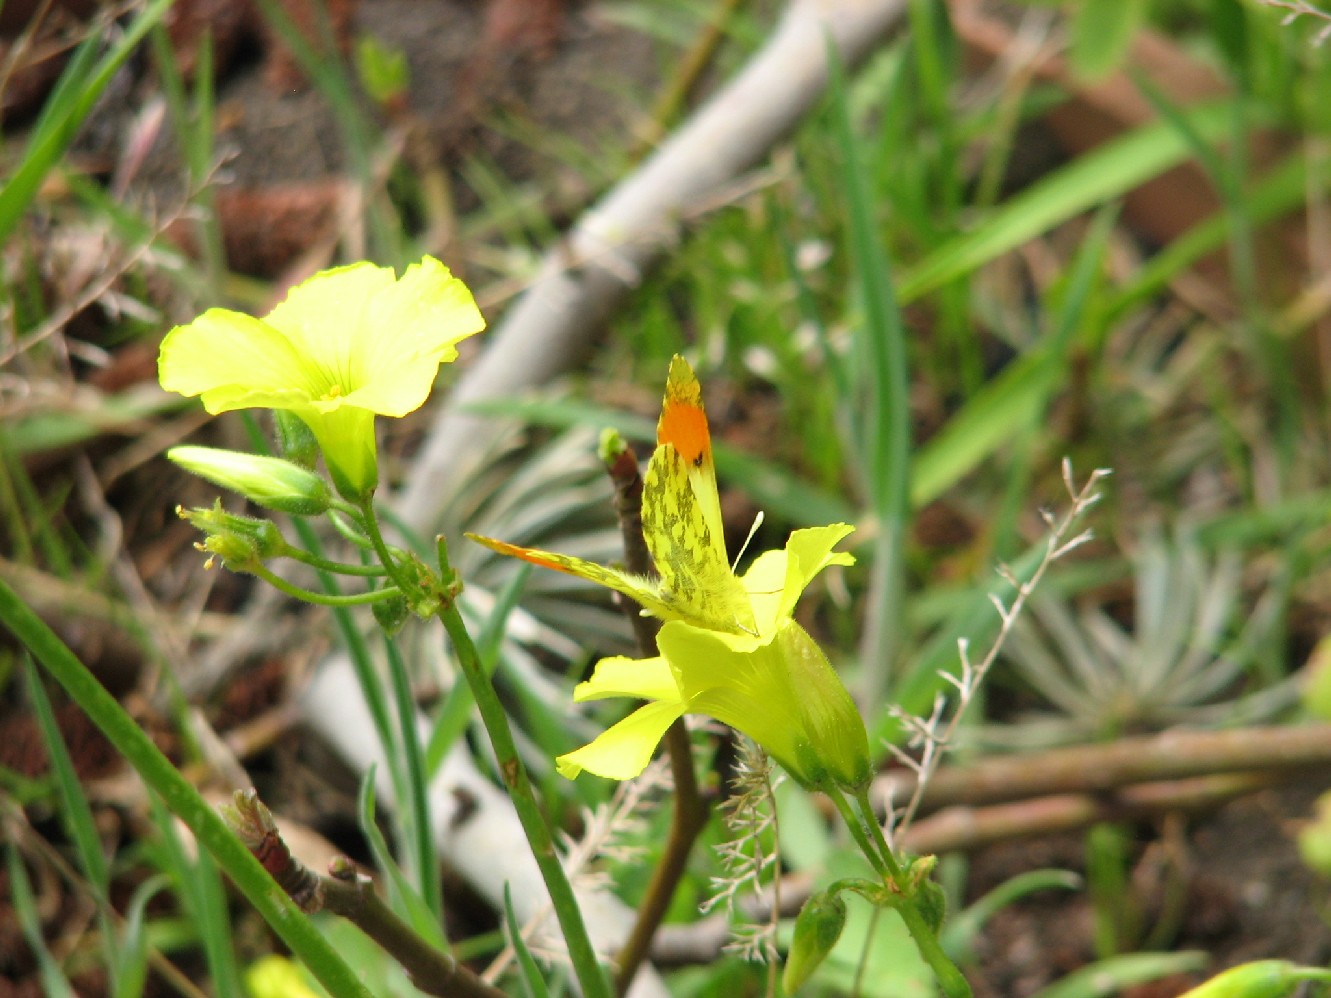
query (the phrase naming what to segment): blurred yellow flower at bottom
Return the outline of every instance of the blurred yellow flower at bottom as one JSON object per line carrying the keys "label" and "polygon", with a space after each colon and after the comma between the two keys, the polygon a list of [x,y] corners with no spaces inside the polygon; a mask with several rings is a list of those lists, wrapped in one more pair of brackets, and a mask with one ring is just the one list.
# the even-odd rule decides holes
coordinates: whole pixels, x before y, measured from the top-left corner
{"label": "blurred yellow flower at bottom", "polygon": [[252,998],[324,998],[321,994],[310,986],[301,967],[290,959],[276,955],[269,955],[254,962],[245,972],[245,984]]}

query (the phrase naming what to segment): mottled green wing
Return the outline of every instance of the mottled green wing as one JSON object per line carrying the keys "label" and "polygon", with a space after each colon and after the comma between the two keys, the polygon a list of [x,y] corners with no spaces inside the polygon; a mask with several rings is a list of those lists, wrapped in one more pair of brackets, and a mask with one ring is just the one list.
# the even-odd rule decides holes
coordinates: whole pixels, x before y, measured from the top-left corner
{"label": "mottled green wing", "polygon": [[754,629],[752,609],[745,590],[726,561],[723,540],[713,536],[694,488],[687,462],[671,443],[660,444],[652,456],[644,482],[642,517],[645,540],[661,578],[661,596],[669,608],[662,618],[679,619],[712,629],[752,633]]}

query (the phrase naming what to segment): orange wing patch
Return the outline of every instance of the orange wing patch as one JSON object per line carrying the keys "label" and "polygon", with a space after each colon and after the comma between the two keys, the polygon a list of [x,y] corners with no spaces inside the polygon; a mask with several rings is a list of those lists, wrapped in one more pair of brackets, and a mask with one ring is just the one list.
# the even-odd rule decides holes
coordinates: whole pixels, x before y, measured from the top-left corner
{"label": "orange wing patch", "polygon": [[691,368],[683,358],[676,355],[672,360],[666,392],[658,425],[658,444],[672,444],[681,457],[694,466],[701,466],[704,462],[710,465],[712,459],[709,428],[703,405],[700,386]]}
{"label": "orange wing patch", "polygon": [[702,401],[701,388],[692,369],[681,356],[672,360],[658,431],[658,444],[645,475],[642,514],[645,539],[662,579],[662,597],[674,605],[674,615],[728,632],[750,631],[754,628],[751,605],[740,581],[732,574],[727,557],[708,425]]}
{"label": "orange wing patch", "polygon": [[662,596],[660,582],[647,579],[578,558],[538,549],[521,547],[488,537],[467,533],[468,538],[501,554],[519,558],[536,565],[579,577],[591,582],[617,591],[639,603],[644,609],[659,617],[670,617],[670,605]]}

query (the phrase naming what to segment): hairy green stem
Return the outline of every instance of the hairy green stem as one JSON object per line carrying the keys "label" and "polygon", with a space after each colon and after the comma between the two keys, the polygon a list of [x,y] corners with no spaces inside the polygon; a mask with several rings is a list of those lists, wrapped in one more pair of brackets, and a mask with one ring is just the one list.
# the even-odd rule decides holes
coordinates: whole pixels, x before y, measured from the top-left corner
{"label": "hairy green stem", "polygon": [[335,511],[328,511],[327,518],[338,534],[350,543],[364,550],[368,550],[373,547],[360,528],[359,515],[347,517]]}
{"label": "hairy green stem", "polygon": [[382,565],[399,590],[405,594],[410,594],[416,587],[412,579],[406,578],[398,560],[394,558],[382,536],[373,504],[373,495],[365,495],[361,510],[362,525]]}
{"label": "hairy green stem", "polygon": [[388,600],[399,594],[397,589],[384,589],[354,594],[334,595],[308,590],[290,583],[260,564],[246,566],[241,570],[263,580],[282,592],[304,602],[333,607],[344,607],[371,604]]}
{"label": "hairy green stem", "polygon": [[292,559],[319,570],[346,576],[383,577],[386,573],[386,569],[379,565],[367,565],[334,561],[292,546],[284,554]]}
{"label": "hairy green stem", "polygon": [[934,974],[946,998],[970,998],[972,993],[968,982],[942,948],[937,933],[923,915],[916,900],[917,887],[888,845],[871,807],[866,789],[854,795],[858,809],[854,808],[840,791],[834,788],[827,791],[857,843],[896,897],[892,906],[900,915],[919,952]]}
{"label": "hairy green stem", "polygon": [[889,859],[871,843],[860,820],[841,791],[834,787],[826,789],[827,795],[839,812],[848,830],[864,855],[884,881],[890,880],[895,883],[899,869],[895,873],[889,863],[895,864],[895,858]]}
{"label": "hairy green stem", "polygon": [[[565,939],[576,975],[586,998],[611,998],[611,989],[591,944],[579,906],[555,848],[553,837],[538,804],[525,767],[520,759],[507,717],[496,693],[487,676],[461,614],[451,599],[444,601],[438,612],[472,692],[496,756],[502,776],[550,896],[552,905]],[[441,536],[438,540],[439,566],[445,583],[454,578],[448,559],[446,545]]]}
{"label": "hairy green stem", "polygon": [[[692,846],[707,822],[709,812],[696,783],[691,740],[683,720],[678,718],[667,731],[666,739],[674,785],[673,809],[669,833],[660,861],[647,888],[632,931],[617,957],[616,992],[625,996],[647,953],[685,871]],[[655,575],[655,568],[645,542],[641,514],[643,484],[638,463],[634,453],[617,436],[603,444],[602,458],[614,489],[614,503],[624,545],[626,568],[639,576]],[[624,604],[642,656],[652,657],[658,654],[656,638],[661,622],[643,615],[637,605],[629,601]]]}
{"label": "hairy green stem", "polygon": [[867,789],[862,789],[854,797],[863,824],[869,829],[876,849],[883,858],[894,881],[899,883],[903,877],[903,872],[895,855],[888,843],[870,802]]}

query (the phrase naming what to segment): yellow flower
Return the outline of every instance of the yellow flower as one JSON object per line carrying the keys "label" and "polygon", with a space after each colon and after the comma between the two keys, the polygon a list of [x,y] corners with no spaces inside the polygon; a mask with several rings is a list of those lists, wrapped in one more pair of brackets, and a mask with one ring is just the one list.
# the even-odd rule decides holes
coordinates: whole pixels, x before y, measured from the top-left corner
{"label": "yellow flower", "polygon": [[823,789],[833,786],[854,792],[866,786],[870,776],[866,730],[857,709],[821,649],[798,623],[786,617],[769,637],[761,638],[705,629],[678,620],[665,623],[658,636],[659,657],[642,660],[619,657],[600,660],[591,679],[575,688],[575,702],[624,696],[651,701],[586,745],[555,760],[560,773],[571,780],[583,770],[611,779],[630,779],[642,773],[669,725],[686,713],[709,715],[752,738],[806,789]]}
{"label": "yellow flower", "polygon": [[556,760],[561,774],[573,779],[582,769],[608,778],[627,779],[642,773],[669,724],[688,712],[709,715],[750,736],[806,787],[862,788],[870,777],[865,725],[840,680],[815,642],[792,618],[795,604],[812,579],[828,565],[853,565],[852,555],[833,550],[854,528],[841,523],[793,531],[784,549],[764,552],[741,577],[732,570],[726,551],[709,434],[698,381],[684,359],[676,357],[671,366],[655,448],[644,480],[642,518],[645,541],[660,578],[644,578],[572,557],[468,534],[494,550],[604,585],[633,598],[647,613],[666,621],[658,637],[659,657],[643,660],[612,658],[599,662],[591,680],[578,686],[574,700],[632,696],[652,701],[587,745]]}
{"label": "yellow flower", "polygon": [[672,362],[658,429],[658,442],[643,480],[642,515],[644,539],[660,578],[645,578],[573,557],[470,534],[470,538],[498,552],[579,577],[620,592],[638,602],[645,612],[664,620],[682,620],[705,628],[754,636],[770,636],[790,613],[803,590],[825,566],[854,564],[853,555],[832,549],[854,529],[843,523],[792,532],[785,550],[763,553],[742,578],[733,572],[726,550],[709,431],[697,378],[687,363],[677,355]]}
{"label": "yellow flower", "polygon": [[392,269],[361,263],[322,271],[291,290],[286,299],[262,319],[225,309],[210,309],[189,324],[173,328],[162,341],[158,372],[163,388],[188,396],[200,396],[209,413],[257,407],[292,411],[313,431],[338,491],[353,502],[371,493],[378,483],[374,415],[401,417],[421,406],[429,394],[440,364],[457,358],[456,342],[485,328],[470,291],[438,261],[426,256],[396,280]]}

